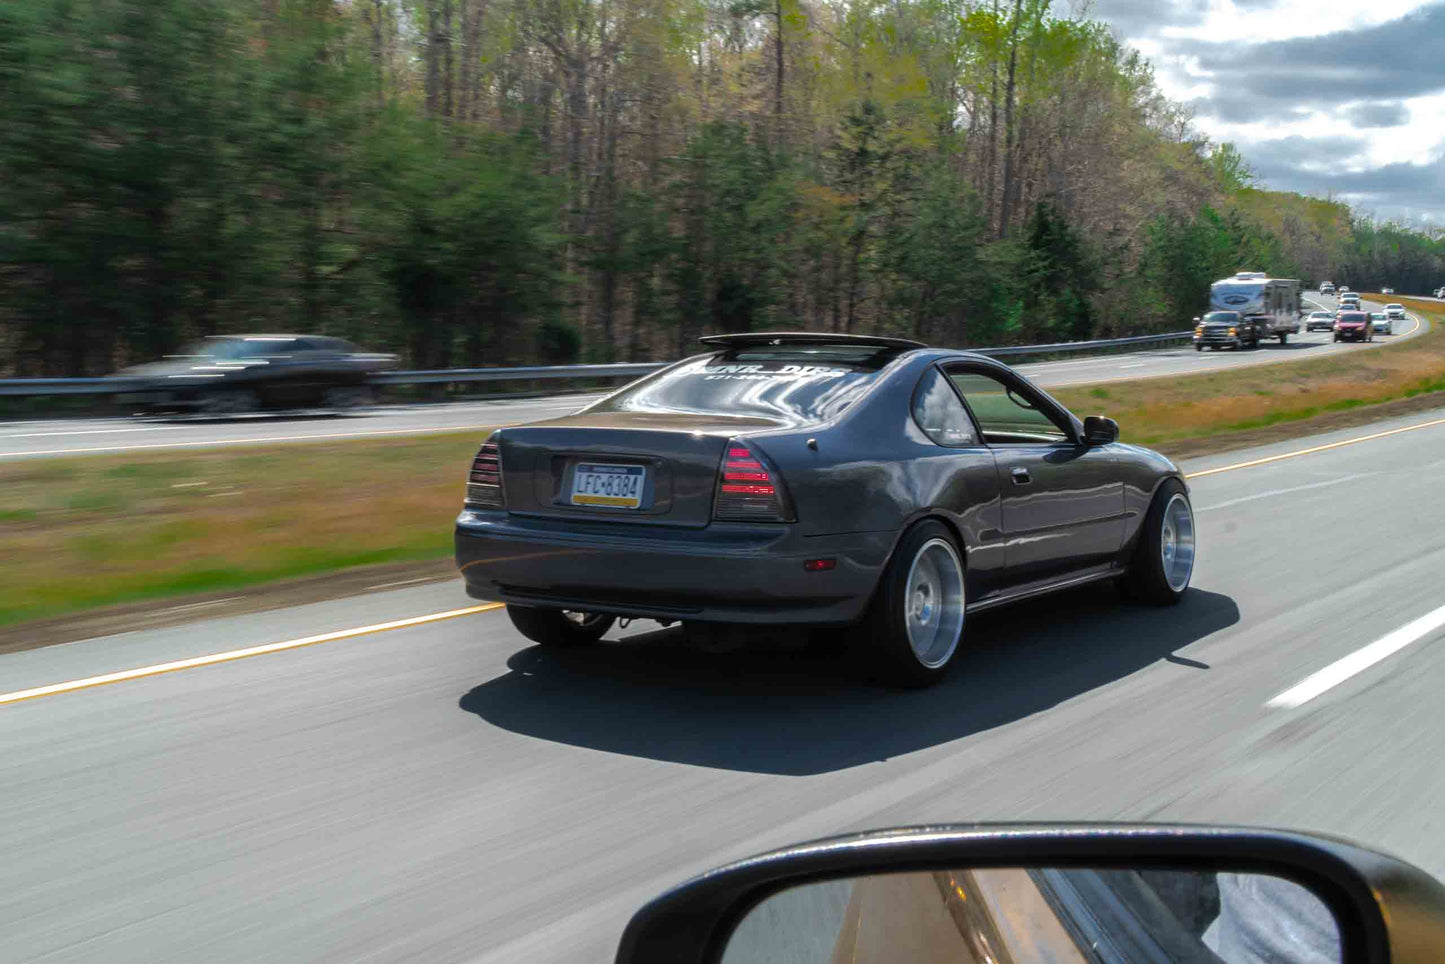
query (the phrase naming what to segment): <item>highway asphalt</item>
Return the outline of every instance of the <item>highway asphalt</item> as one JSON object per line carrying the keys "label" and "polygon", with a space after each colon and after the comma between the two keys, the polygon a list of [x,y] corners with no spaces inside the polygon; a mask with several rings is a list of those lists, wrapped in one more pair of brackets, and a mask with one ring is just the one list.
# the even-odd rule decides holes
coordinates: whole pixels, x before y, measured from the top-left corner
{"label": "highway asphalt", "polygon": [[[0,961],[581,962],[608,961],[629,913],[666,887],[715,864],[789,842],[864,828],[938,821],[1086,819],[1239,822],[1337,833],[1402,856],[1445,877],[1445,770],[1444,645],[1445,508],[1437,494],[1445,457],[1445,409],[1381,424],[1188,462],[1201,550],[1191,592],[1177,609],[1134,608],[1098,587],[970,619],[962,660],[942,686],[914,693],[860,686],[825,656],[768,650],[704,652],[639,622],[617,641],[558,655],[528,645],[499,610],[478,611],[453,582],[0,656]],[[4,694],[271,643],[295,643],[270,653],[19,699]]]}
{"label": "highway asphalt", "polygon": [[[247,443],[271,443],[388,436],[433,432],[477,430],[502,424],[515,424],[569,413],[597,396],[579,396],[463,402],[446,404],[382,406],[350,414],[254,415],[225,419],[186,417],[141,419],[105,418],[0,422],[0,459],[26,458],[93,453],[200,448]],[[1368,346],[1332,343],[1329,332],[1299,333],[1282,346],[1272,341],[1256,351],[1195,351],[1189,346],[1144,352],[1018,365],[1019,369],[1045,387],[1050,387],[1213,371],[1227,368],[1319,358],[1330,354],[1365,350]],[[1411,317],[1395,336],[1376,338],[1375,346],[1408,338],[1428,329],[1426,323]],[[1334,307],[1334,299],[1309,292],[1307,304]]]}

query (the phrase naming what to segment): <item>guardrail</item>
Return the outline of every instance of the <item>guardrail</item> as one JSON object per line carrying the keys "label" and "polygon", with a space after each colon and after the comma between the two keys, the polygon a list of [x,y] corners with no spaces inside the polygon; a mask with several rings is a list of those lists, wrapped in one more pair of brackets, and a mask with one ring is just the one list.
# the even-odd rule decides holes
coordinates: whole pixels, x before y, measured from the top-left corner
{"label": "guardrail", "polygon": [[[374,377],[375,383],[393,385],[470,383],[572,379],[600,379],[641,376],[658,370],[672,363],[623,363],[530,367],[397,371],[380,373]],[[144,378],[125,376],[104,377],[0,379],[0,396],[23,396],[27,397],[122,394],[146,382]],[[1088,341],[1038,345],[973,348],[966,350],[994,357],[1041,356],[1120,350],[1134,350],[1191,340],[1191,331]]]}

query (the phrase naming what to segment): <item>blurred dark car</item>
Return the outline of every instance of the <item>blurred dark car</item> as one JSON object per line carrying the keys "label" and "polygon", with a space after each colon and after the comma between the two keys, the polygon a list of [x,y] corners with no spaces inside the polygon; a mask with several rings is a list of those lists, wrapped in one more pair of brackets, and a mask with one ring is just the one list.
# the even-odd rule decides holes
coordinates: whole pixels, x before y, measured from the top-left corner
{"label": "blurred dark car", "polygon": [[185,411],[214,415],[234,415],[266,409],[324,408],[343,409],[369,405],[374,399],[373,374],[397,367],[397,355],[366,352],[344,339],[314,335],[267,334],[208,337],[163,360],[126,369],[117,374],[135,382],[121,398],[148,411]]}

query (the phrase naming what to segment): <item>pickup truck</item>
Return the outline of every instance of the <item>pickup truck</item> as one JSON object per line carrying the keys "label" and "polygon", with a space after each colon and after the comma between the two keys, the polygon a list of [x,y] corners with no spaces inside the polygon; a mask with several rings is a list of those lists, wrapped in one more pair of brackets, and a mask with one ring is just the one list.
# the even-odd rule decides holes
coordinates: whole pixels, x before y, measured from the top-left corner
{"label": "pickup truck", "polygon": [[1214,348],[1232,347],[1236,349],[1257,348],[1261,340],[1270,336],[1267,318],[1251,318],[1234,311],[1211,311],[1200,318],[1196,318],[1193,336],[1193,344],[1196,351],[1202,351],[1205,347]]}

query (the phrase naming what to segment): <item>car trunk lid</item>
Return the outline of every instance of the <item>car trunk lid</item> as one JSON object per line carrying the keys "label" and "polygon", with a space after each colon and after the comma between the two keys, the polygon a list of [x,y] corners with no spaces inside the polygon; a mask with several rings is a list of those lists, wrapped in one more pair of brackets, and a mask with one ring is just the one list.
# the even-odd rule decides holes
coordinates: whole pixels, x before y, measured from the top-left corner
{"label": "car trunk lid", "polygon": [[762,417],[674,413],[616,412],[584,413],[500,431],[499,440],[507,511],[517,514],[641,525],[706,526],[712,518],[713,496],[728,439],[778,427],[783,423]]}

